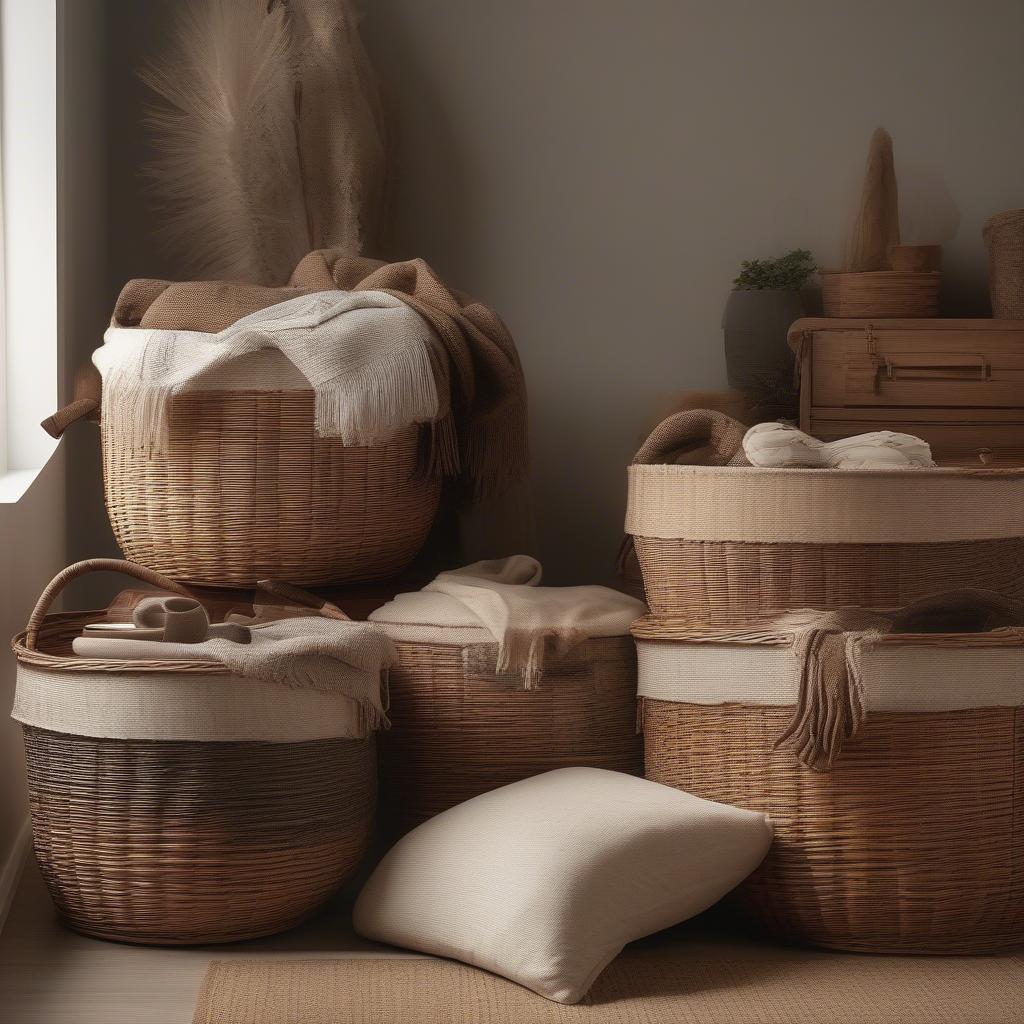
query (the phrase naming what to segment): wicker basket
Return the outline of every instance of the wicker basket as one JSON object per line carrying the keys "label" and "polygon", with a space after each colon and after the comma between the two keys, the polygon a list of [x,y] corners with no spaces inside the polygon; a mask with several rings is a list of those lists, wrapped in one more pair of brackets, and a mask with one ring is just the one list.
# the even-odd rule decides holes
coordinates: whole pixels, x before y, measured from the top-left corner
{"label": "wicker basket", "polygon": [[636,625],[647,778],[700,796],[768,813],[774,825],[775,843],[763,866],[733,894],[743,911],[779,937],[829,948],[882,953],[980,953],[1024,942],[1024,636],[1018,631],[952,636],[889,636],[862,661],[868,710],[858,733],[848,741],[829,772],[801,766],[790,749],[774,745],[794,714],[793,653],[785,636],[746,642],[649,621]]}
{"label": "wicker basket", "polygon": [[[1024,598],[1024,469],[946,469],[875,471],[768,469],[724,465],[735,451],[735,438],[722,438],[718,414],[680,413],[662,423],[630,465],[626,529],[633,537],[652,614],[721,626],[738,623],[788,608],[897,607],[941,590],[976,587]],[[692,445],[698,429],[719,446],[719,465],[677,465],[671,462],[675,449]]]}
{"label": "wicker basket", "polygon": [[850,273],[825,273],[821,275],[823,311],[826,317],[835,318],[884,317],[903,318],[929,318],[938,316],[942,274],[934,271],[914,272],[893,270]]}
{"label": "wicker basket", "polygon": [[989,252],[990,286],[992,313],[996,319],[1024,319],[1024,210],[1018,209],[996,214],[989,218],[983,226],[983,237]]}
{"label": "wicker basket", "polygon": [[629,635],[588,640],[563,659],[550,659],[540,689],[527,690],[495,675],[496,644],[462,644],[402,641],[400,629],[390,630],[400,656],[390,673],[391,728],[380,735],[381,817],[391,832],[403,832],[461,802],[504,785],[554,769],[572,766],[590,766],[636,774],[642,770],[641,742],[636,729],[636,652]]}
{"label": "wicker basket", "polygon": [[[376,803],[376,759],[373,739],[341,739],[353,713],[338,696],[233,677],[220,663],[98,660],[70,656],[71,642],[86,623],[104,619],[104,612],[46,614],[52,601],[69,581],[91,570],[117,570],[171,591],[186,592],[181,586],[131,563],[96,559],[64,569],[44,591],[25,631],[12,642],[20,666],[14,716],[23,722],[34,849],[49,892],[63,920],[75,930],[105,939],[159,945],[226,942],[269,934],[297,925],[354,875],[370,840]],[[196,727],[205,730],[202,742],[194,739]]]}
{"label": "wicker basket", "polygon": [[[174,396],[170,436],[164,449],[152,453],[123,443],[111,418],[101,416],[105,500],[115,536],[126,557],[171,577],[198,585],[250,588],[261,578],[278,577],[305,586],[387,580],[406,568],[422,547],[434,521],[440,497],[440,481],[419,471],[419,431],[411,426],[385,446],[345,447],[339,438],[317,436],[314,427],[314,393],[282,353],[268,350],[241,358],[209,374],[196,389]],[[70,407],[53,417],[63,431],[73,417],[93,411],[91,407],[72,411]]]}

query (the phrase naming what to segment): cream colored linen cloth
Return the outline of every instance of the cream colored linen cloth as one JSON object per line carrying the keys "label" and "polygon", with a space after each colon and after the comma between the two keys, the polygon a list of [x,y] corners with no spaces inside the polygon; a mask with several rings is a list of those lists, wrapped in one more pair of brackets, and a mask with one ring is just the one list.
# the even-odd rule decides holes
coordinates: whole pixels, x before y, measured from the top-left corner
{"label": "cream colored linen cloth", "polygon": [[159,450],[167,443],[173,396],[191,388],[202,376],[232,360],[266,349],[277,349],[298,369],[315,393],[315,429],[320,436],[341,438],[345,445],[366,446],[386,442],[405,426],[436,421],[445,412],[439,394],[447,394],[447,380],[439,391],[432,349],[439,343],[430,324],[406,303],[384,291],[323,291],[300,296],[254,312],[216,334],[193,331],[110,327],[92,359],[103,378],[103,416],[114,419],[119,439],[131,447]]}
{"label": "cream colored linen cloth", "polygon": [[502,559],[480,561],[456,570],[441,573],[421,591],[398,595],[393,601],[372,613],[368,618],[398,636],[395,627],[408,627],[420,636],[424,627],[437,631],[437,641],[442,642],[448,630],[461,637],[470,629],[482,630],[498,644],[497,673],[521,676],[526,689],[536,688],[543,676],[545,651],[549,647],[561,657],[579,643],[590,638],[626,635],[631,624],[647,610],[641,601],[603,586],[541,587],[542,567],[536,559],[521,554]]}
{"label": "cream colored linen cloth", "polygon": [[397,656],[393,643],[381,629],[365,622],[349,622],[310,615],[251,626],[251,641],[246,644],[218,638],[190,644],[138,640],[79,637],[73,641],[74,654],[94,659],[131,660],[203,661],[221,663],[238,676],[294,687],[337,693],[356,703],[365,731],[388,726],[387,672]]}

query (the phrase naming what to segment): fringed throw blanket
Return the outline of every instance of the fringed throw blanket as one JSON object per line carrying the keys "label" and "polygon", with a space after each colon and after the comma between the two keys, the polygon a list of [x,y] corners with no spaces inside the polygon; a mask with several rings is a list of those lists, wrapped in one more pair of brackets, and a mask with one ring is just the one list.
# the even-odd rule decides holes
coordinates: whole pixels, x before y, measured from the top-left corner
{"label": "fringed throw blanket", "polygon": [[76,655],[97,659],[134,660],[201,661],[222,663],[235,675],[293,687],[309,688],[338,694],[355,703],[362,736],[387,725],[387,672],[396,658],[395,646],[381,629],[363,622],[347,622],[316,616],[306,616],[250,626],[251,638],[249,644],[218,638],[190,644],[126,639],[76,638],[72,644]]}
{"label": "fringed throw blanket", "polygon": [[584,639],[626,635],[631,624],[647,610],[641,601],[602,586],[540,587],[541,566],[535,559],[521,555],[499,560],[478,562],[457,570],[441,573],[421,591],[402,595],[371,614],[369,619],[399,636],[406,627],[428,628],[437,642],[454,642],[468,630],[477,629],[498,643],[497,672],[517,677],[526,689],[537,689],[543,677],[546,651],[562,657]]}
{"label": "fringed throw blanket", "polygon": [[193,331],[108,328],[103,346],[92,357],[102,374],[106,393],[105,415],[116,422],[117,437],[130,447],[160,450],[167,441],[171,401],[176,394],[192,389],[203,375],[239,357],[269,348],[280,350],[309,383],[315,394],[315,429],[320,436],[341,438],[345,445],[366,446],[387,442],[404,426],[435,421],[440,410],[431,356],[435,333],[417,312],[387,293],[330,291],[299,296],[247,315],[215,335]]}
{"label": "fringed throw blanket", "polygon": [[[894,611],[873,611],[851,608],[822,613],[804,611],[789,613],[767,623],[764,633],[790,633],[799,679],[797,704],[792,720],[774,745],[790,745],[800,763],[817,770],[829,770],[846,741],[857,734],[865,717],[865,694],[862,663],[864,653],[886,634],[941,634],[979,633],[1024,626],[1024,606],[989,591],[967,590],[936,595]],[[753,632],[747,638],[758,638]]]}
{"label": "fringed throw blanket", "polygon": [[[111,326],[159,331],[221,332],[250,315],[292,299],[330,291],[385,294],[419,315],[431,330],[417,329],[424,338],[434,375],[437,407],[430,418],[432,470],[465,476],[477,498],[500,495],[525,477],[527,466],[527,417],[525,384],[515,344],[502,320],[489,308],[447,287],[422,259],[392,264],[342,254],[335,249],[312,252],[298,264],[287,287],[271,288],[237,282],[171,282],[141,279],[130,281],[120,293]],[[108,394],[108,410],[115,398]]]}

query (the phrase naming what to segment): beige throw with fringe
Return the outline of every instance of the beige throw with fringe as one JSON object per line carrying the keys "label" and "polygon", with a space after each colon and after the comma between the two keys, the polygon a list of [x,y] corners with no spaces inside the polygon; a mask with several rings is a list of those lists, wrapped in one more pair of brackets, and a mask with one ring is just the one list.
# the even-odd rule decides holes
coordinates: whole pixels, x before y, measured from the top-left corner
{"label": "beige throw with fringe", "polygon": [[320,436],[341,438],[346,445],[367,446],[386,442],[404,427],[437,419],[440,403],[431,360],[434,332],[418,313],[391,295],[375,291],[347,292],[335,290],[299,296],[250,314],[216,334],[179,330],[134,330],[112,327],[106,332],[104,345],[92,356],[104,379],[107,420],[115,420],[116,435],[129,447],[161,450],[167,441],[172,398],[194,386],[199,378],[225,363],[270,347],[287,356],[315,392],[315,428]]}
{"label": "beige throw with fringe", "polygon": [[[526,387],[515,343],[501,318],[486,306],[448,287],[422,259],[390,264],[329,249],[313,251],[300,261],[286,287],[269,288],[243,282],[207,281],[171,282],[140,278],[127,283],[117,300],[111,326],[158,330],[221,331],[243,317],[298,296],[334,290],[385,292],[419,314],[434,330],[429,339],[439,405],[436,421],[424,428],[430,432],[428,469],[466,479],[468,493],[479,499],[500,496],[525,478],[528,466]],[[96,397],[85,384],[76,397]]]}
{"label": "beige throw with fringe", "polygon": [[934,595],[898,610],[883,611],[849,608],[823,613],[804,611],[788,613],[767,623],[764,630],[750,631],[747,640],[782,632],[791,632],[798,675],[798,702],[789,725],[775,742],[775,747],[790,746],[799,762],[815,770],[829,770],[846,742],[857,734],[865,718],[865,690],[863,678],[863,654],[885,634],[984,633],[999,629],[1011,629],[1024,625],[1024,606],[989,591],[969,590]]}
{"label": "beige throw with fringe", "polygon": [[401,628],[433,627],[440,638],[445,630],[464,632],[468,628],[483,628],[498,644],[496,673],[518,678],[526,689],[538,689],[543,678],[545,655],[549,650],[561,658],[585,639],[628,634],[630,625],[647,610],[641,601],[602,586],[539,587],[542,574],[541,564],[529,556],[519,555],[503,559],[478,562],[457,570],[441,573],[421,591],[403,594],[370,615],[370,621],[394,629],[393,635],[401,636]]}
{"label": "beige throw with fringe", "polygon": [[239,643],[220,638],[189,644],[138,640],[77,637],[73,642],[74,654],[94,659],[216,662],[224,665],[235,675],[296,688],[306,688],[338,694],[357,704],[362,735],[388,725],[387,672],[397,657],[394,645],[381,629],[364,622],[348,622],[313,615],[252,625],[250,643]]}

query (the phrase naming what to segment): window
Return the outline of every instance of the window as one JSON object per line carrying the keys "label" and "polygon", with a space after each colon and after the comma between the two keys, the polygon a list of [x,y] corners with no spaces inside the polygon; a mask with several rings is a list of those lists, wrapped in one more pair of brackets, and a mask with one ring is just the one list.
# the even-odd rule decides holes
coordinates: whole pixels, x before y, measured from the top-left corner
{"label": "window", "polygon": [[37,424],[56,408],[58,395],[57,250],[57,0],[0,0],[0,190],[2,194],[2,291],[0,295],[3,375],[0,458],[0,501],[16,500],[49,458],[55,446]]}

